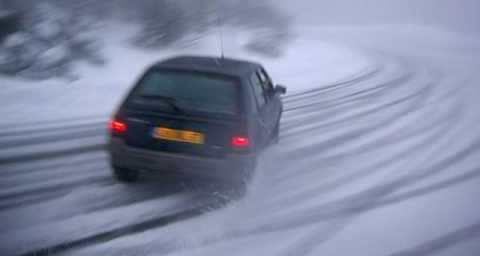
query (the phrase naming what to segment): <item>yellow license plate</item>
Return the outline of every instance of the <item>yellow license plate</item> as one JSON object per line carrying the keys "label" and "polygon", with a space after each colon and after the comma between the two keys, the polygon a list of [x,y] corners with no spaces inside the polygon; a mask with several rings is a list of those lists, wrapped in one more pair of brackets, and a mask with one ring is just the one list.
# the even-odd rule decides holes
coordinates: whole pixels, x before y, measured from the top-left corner
{"label": "yellow license plate", "polygon": [[195,144],[204,144],[205,136],[201,133],[190,131],[179,130],[167,128],[158,127],[160,128],[155,128],[154,133],[154,137],[160,139],[172,141],[183,142]]}

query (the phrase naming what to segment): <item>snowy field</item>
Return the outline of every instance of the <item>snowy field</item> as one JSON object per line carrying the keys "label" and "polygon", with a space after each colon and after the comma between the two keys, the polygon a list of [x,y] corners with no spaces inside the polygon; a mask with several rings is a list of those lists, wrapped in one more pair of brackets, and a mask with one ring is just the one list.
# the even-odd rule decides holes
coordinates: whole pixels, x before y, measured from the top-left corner
{"label": "snowy field", "polygon": [[0,134],[0,166],[3,176],[0,182],[0,250],[7,255],[30,253],[70,255],[366,255],[439,255],[472,256],[480,253],[480,208],[477,201],[480,188],[480,135],[476,130],[480,117],[476,104],[480,91],[480,40],[440,30],[410,26],[379,26],[366,28],[338,27],[302,28],[283,58],[275,59],[260,58],[233,47],[230,55],[262,61],[278,82],[289,87],[281,129],[281,142],[264,154],[258,173],[245,196],[218,209],[209,211],[229,196],[201,181],[188,181],[177,185],[171,177],[153,178],[134,185],[117,184],[110,175],[103,147],[105,121],[124,93],[146,65],[164,57],[179,53],[213,54],[217,51],[210,37],[195,46],[157,53],[135,51],[115,39],[106,50],[112,61],[106,68],[95,70],[81,66],[82,78],[72,83],[59,80],[36,83],[3,78],[1,114],[3,118]]}
{"label": "snowy field", "polygon": [[[149,65],[174,55],[185,54],[220,56],[218,35],[215,30],[208,36],[204,36],[199,39],[195,38],[194,43],[188,42],[180,42],[176,48],[160,51],[144,51],[131,47],[129,43],[134,34],[134,27],[109,26],[107,31],[98,31],[107,39],[101,40],[105,47],[103,54],[110,61],[105,67],[89,66],[82,64],[78,65],[75,73],[79,76],[79,80],[71,81],[64,79],[41,81],[24,81],[0,77],[2,88],[0,95],[2,106],[0,114],[3,118],[0,127],[10,124],[53,121],[59,119],[68,119],[81,117],[94,118],[102,117],[107,118],[113,113],[114,109],[141,74]],[[302,36],[296,39],[281,59],[271,58],[254,55],[244,50],[244,46],[250,35],[232,29],[230,33],[225,32],[225,55],[229,57],[258,61],[264,65],[274,78],[276,82],[287,85],[290,91],[298,91],[324,84],[328,84],[350,78],[368,70],[370,64],[368,59],[350,48],[327,43],[323,43],[308,36]],[[310,80],[311,76],[316,76],[315,82]]]}

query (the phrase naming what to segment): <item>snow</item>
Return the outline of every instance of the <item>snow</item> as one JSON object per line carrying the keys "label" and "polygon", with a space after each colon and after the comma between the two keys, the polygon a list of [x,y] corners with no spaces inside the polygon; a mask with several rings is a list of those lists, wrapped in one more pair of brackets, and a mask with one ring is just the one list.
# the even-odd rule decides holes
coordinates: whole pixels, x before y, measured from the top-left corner
{"label": "snow", "polygon": [[3,43],[3,46],[7,48],[11,48],[23,45],[24,44],[30,39],[29,35],[24,33],[19,32],[17,33],[16,33],[7,37]]}
{"label": "snow", "polygon": [[[65,119],[75,117],[102,117],[106,119],[110,116],[125,94],[144,70],[150,65],[165,58],[179,54],[211,55],[215,56],[219,55],[217,35],[213,32],[190,46],[161,50],[142,51],[131,47],[128,42],[135,28],[131,26],[119,26],[97,32],[104,35],[106,48],[101,52],[109,61],[106,66],[93,66],[82,63],[75,68],[75,73],[79,76],[78,80],[72,82],[59,79],[55,79],[44,81],[30,81],[4,77],[0,79],[2,86],[0,97],[2,104],[0,111],[2,118],[2,125],[30,122],[35,123],[40,121]],[[286,54],[282,58],[274,59],[254,55],[245,51],[242,46],[243,32],[232,32],[226,35],[226,56],[235,57],[262,62],[271,73],[276,82],[287,85],[290,92],[303,90],[315,86],[321,86],[363,72],[371,67],[370,59],[346,47],[315,41],[308,37],[300,38],[288,48]],[[318,67],[322,67],[322,72],[315,81],[308,81],[309,74],[317,73]],[[54,61],[62,57],[62,49],[54,49],[49,55],[54,55]]]}
{"label": "snow", "polygon": [[[69,239],[77,239],[90,236],[94,234],[106,232],[119,227],[125,227],[133,223],[154,218],[159,215],[167,215],[181,212],[187,210],[181,207],[181,201],[193,201],[192,195],[177,195],[161,200],[154,200],[142,202],[137,205],[130,205],[103,211],[99,211],[95,214],[75,217],[67,219],[58,224],[54,222],[50,224],[37,226],[33,225],[14,233],[15,237],[10,233],[1,233],[0,238],[2,246],[9,245],[5,248],[0,247],[1,251],[9,255],[18,255],[29,252],[31,248],[40,249],[70,241]],[[195,208],[196,206],[193,202],[189,208]],[[17,241],[20,236],[21,242]],[[60,207],[56,204],[55,207]]]}
{"label": "snow", "polygon": [[58,22],[54,21],[43,21],[45,22],[41,22],[34,27],[34,32],[36,36],[42,39],[48,40],[49,39],[58,37],[58,35],[60,35],[62,30],[61,26]]}
{"label": "snow", "polygon": [[1,10],[0,8],[0,18],[7,17],[15,13],[16,12],[7,9],[3,9],[3,6]]}
{"label": "snow", "polygon": [[62,45],[58,45],[48,49],[38,56],[39,60],[39,62],[43,65],[47,67],[52,67],[58,65],[63,61],[65,61],[68,56],[68,51],[67,47]]}
{"label": "snow", "polygon": [[[480,139],[475,128],[480,121],[480,114],[475,107],[479,93],[477,71],[480,55],[479,40],[430,28],[410,26],[338,27],[300,28],[298,36],[282,58],[272,59],[245,53],[241,48],[231,47],[243,37],[242,33],[230,33],[228,55],[254,59],[265,64],[277,82],[288,84],[290,93],[321,89],[309,94],[286,97],[280,144],[264,153],[257,174],[244,197],[223,207],[193,218],[70,251],[64,255],[353,255],[417,255],[475,255],[479,250],[480,210],[478,206]],[[37,122],[33,127],[56,127],[47,121],[66,118],[66,124],[98,123],[108,116],[145,66],[162,58],[181,53],[215,54],[217,50],[214,37],[203,38],[196,44],[182,48],[147,52],[133,49],[123,43],[129,28],[121,33],[106,36],[112,40],[105,52],[111,62],[105,67],[77,66],[82,78],[72,83],[56,79],[35,83],[4,78],[2,97],[5,106],[0,112],[4,117],[6,132],[15,132],[15,126],[6,124]],[[185,193],[114,207],[113,202],[138,192],[117,184],[112,186],[86,186],[43,204],[29,205],[0,212],[1,219],[24,219],[28,222],[20,226],[3,224],[8,232],[0,236],[4,249],[16,254],[27,251],[26,244],[31,248],[43,247],[80,238],[158,217],[171,209],[178,210],[190,209],[195,198]],[[16,170],[9,170],[0,185],[6,186],[2,194],[23,193],[32,187],[22,186],[22,180],[35,181],[37,189],[85,179],[107,177],[107,164],[103,156],[95,154],[84,159],[99,158],[91,164],[72,162],[77,168],[41,168],[43,175],[57,180],[41,183],[39,174],[11,176]],[[42,147],[51,150],[102,142],[102,137],[92,137],[81,141],[67,142],[50,142],[45,145],[28,145],[26,149],[12,149],[3,153],[13,156],[23,152],[33,153]],[[110,208],[90,212],[98,205],[105,205]],[[442,242],[446,251],[432,251]],[[71,162],[71,157],[57,161]],[[68,173],[68,177],[61,177],[62,172]],[[37,219],[31,217],[41,211]]]}
{"label": "snow", "polygon": [[[359,255],[400,255],[404,252],[438,255],[475,255],[479,250],[477,229],[470,230],[466,237],[461,230],[478,226],[480,211],[477,201],[480,184],[480,171],[478,166],[480,137],[472,129],[480,120],[479,112],[474,108],[478,91],[478,80],[475,71],[480,53],[471,39],[454,37],[437,30],[408,28],[397,33],[378,27],[363,30],[359,28],[316,29],[316,36],[358,45],[360,49],[381,53],[376,60],[384,66],[374,77],[355,84],[355,87],[321,93],[311,99],[304,97],[288,100],[287,108],[317,101],[324,104],[305,109],[301,108],[285,113],[284,124],[294,124],[282,134],[281,144],[265,154],[259,174],[245,198],[224,208],[193,219],[121,238],[102,244],[76,251],[73,255],[136,253],[144,255]],[[444,242],[446,251],[430,251],[431,241]],[[425,43],[425,38],[442,39],[432,44]],[[388,43],[394,36],[398,43],[394,46]],[[314,80],[317,76],[306,75],[305,80]],[[350,100],[341,105],[343,97]],[[455,55],[455,62],[451,62],[451,55]]]}

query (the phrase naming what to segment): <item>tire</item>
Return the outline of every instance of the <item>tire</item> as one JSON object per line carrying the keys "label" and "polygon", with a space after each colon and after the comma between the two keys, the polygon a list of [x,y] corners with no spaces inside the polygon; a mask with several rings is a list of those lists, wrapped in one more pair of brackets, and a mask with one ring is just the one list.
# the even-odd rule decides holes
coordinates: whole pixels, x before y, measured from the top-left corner
{"label": "tire", "polygon": [[138,180],[140,175],[139,171],[135,170],[127,169],[125,168],[113,167],[113,171],[116,178],[119,181],[127,183],[132,183]]}

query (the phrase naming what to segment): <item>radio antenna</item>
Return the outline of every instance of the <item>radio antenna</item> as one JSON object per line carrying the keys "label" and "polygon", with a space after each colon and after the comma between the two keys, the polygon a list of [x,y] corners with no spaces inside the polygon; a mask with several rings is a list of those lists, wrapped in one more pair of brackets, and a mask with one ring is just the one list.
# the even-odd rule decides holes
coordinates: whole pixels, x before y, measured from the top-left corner
{"label": "radio antenna", "polygon": [[217,14],[217,22],[219,39],[220,47],[221,59],[223,59],[225,58],[224,53],[224,43],[223,26],[223,21],[224,17],[221,14],[221,8],[219,8]]}

